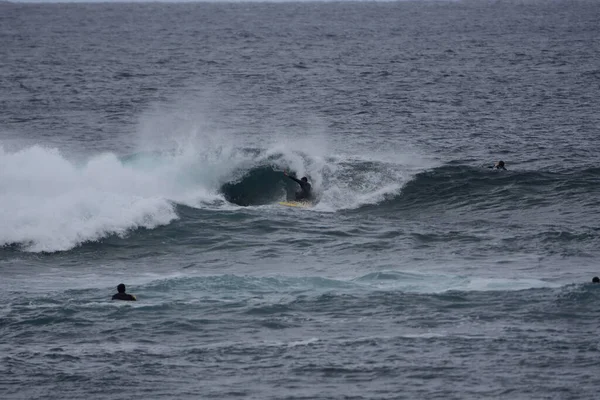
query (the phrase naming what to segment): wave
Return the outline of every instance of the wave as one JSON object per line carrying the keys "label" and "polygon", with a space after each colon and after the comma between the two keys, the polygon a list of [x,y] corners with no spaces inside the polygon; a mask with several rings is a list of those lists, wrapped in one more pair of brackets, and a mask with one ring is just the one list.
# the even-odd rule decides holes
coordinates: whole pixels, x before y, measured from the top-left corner
{"label": "wave", "polygon": [[[438,295],[442,298],[451,298],[460,299],[463,294],[497,292],[505,293],[532,290],[552,291],[560,301],[584,301],[589,297],[600,293],[600,286],[593,284],[570,284],[566,285],[532,278],[514,278],[514,279],[414,272],[409,271],[383,270],[349,278],[342,278],[315,276],[255,276],[227,274],[223,275],[191,275],[175,274],[163,277],[143,275],[127,282],[128,292],[138,295],[141,304],[150,305],[163,302],[166,293],[170,299],[179,302],[197,302],[199,296],[207,301],[212,298],[218,300],[285,298],[303,299],[307,296],[325,301],[328,296],[354,296],[361,297],[372,294],[397,294]],[[65,284],[63,277],[47,277],[39,280],[33,280],[27,288],[12,287],[3,294],[16,300],[12,304],[28,307],[49,307],[63,304],[63,299],[82,299],[82,304],[89,303],[96,304],[104,300],[111,304],[109,295],[115,288],[105,286],[110,282],[114,282],[114,278],[107,277],[100,279],[74,279]],[[30,303],[35,297],[35,304]]]}
{"label": "wave", "polygon": [[[364,204],[376,204],[387,195],[398,193],[403,184],[407,181],[408,171],[403,171],[397,165],[376,161],[330,157],[322,161],[324,165],[311,173],[310,169],[297,175],[299,177],[305,174],[312,183],[319,211],[336,211],[347,209],[357,208]],[[283,170],[287,169],[287,153],[275,153],[264,159],[257,160],[255,166],[239,170],[234,173],[240,177],[224,183],[219,190],[227,201],[240,206],[252,206],[270,204],[283,200],[289,200],[294,198],[294,193],[299,188],[297,184],[283,175]],[[301,155],[308,165],[311,161],[309,156]]]}
{"label": "wave", "polygon": [[324,212],[351,210],[360,213],[375,210],[379,212],[436,212],[440,209],[486,210],[516,207],[536,209],[563,201],[597,209],[600,190],[600,169],[595,167],[577,171],[548,172],[528,171],[498,171],[462,165],[446,165],[428,169],[401,159],[343,154],[321,157],[280,146],[266,148],[233,146],[215,141],[206,141],[199,144],[186,144],[174,149],[138,153],[120,157],[113,153],[97,154],[83,161],[72,160],[56,148],[33,146],[10,152],[0,147],[0,217],[3,223],[0,227],[0,246],[16,247],[22,251],[39,252],[67,251],[84,243],[99,241],[114,235],[123,237],[138,229],[151,229],[168,224],[181,217],[180,205],[211,210],[235,211],[241,207],[265,206],[292,197],[298,185],[283,175],[284,170],[309,177],[318,201],[314,210]]}
{"label": "wave", "polygon": [[[374,309],[379,318],[412,316],[417,320],[426,314],[428,322],[442,315],[460,320],[464,316],[485,314],[486,319],[518,319],[528,322],[553,320],[575,315],[587,317],[587,313],[594,312],[600,296],[600,285],[590,283],[562,284],[534,279],[510,279],[386,270],[344,279],[329,277],[211,275],[205,276],[176,275],[160,277],[140,276],[127,281],[128,292],[137,295],[138,302],[114,302],[109,299],[115,288],[106,285],[115,277],[104,276],[99,280],[77,278],[65,284],[63,277],[47,275],[27,286],[11,286],[0,292],[0,299],[5,306],[0,311],[0,322],[12,332],[20,333],[19,327],[46,326],[63,322],[88,324],[99,317],[107,317],[110,322],[116,313],[125,318],[151,316],[150,321],[159,313],[167,319],[160,325],[166,329],[174,329],[171,320],[185,328],[191,319],[181,322],[181,315],[206,321],[222,320],[224,314],[234,318],[250,318],[270,329],[280,329],[292,326],[309,315],[334,315],[338,317],[358,318],[362,315],[373,315]],[[270,319],[293,315],[299,317],[283,321]],[[188,328],[193,331],[199,327],[192,323]]]}
{"label": "wave", "polygon": [[[324,203],[320,210],[334,210],[376,208],[386,210],[391,206],[402,209],[416,208],[422,210],[437,206],[447,208],[476,207],[480,209],[517,204],[522,208],[537,207],[569,198],[577,194],[587,195],[587,201],[595,204],[592,194],[600,192],[600,168],[558,172],[530,171],[497,171],[479,167],[446,165],[416,172],[408,170],[393,170],[397,165],[359,158],[338,160],[328,159],[328,167],[322,173],[320,186],[316,188],[319,199]],[[276,156],[265,164],[245,171],[238,181],[225,183],[221,189],[228,201],[242,206],[267,204],[293,196],[296,185],[283,177],[275,165],[281,165]]]}
{"label": "wave", "polygon": [[234,146],[211,140],[195,144],[184,143],[179,148],[138,153],[120,157],[113,153],[101,153],[81,162],[70,158],[57,149],[34,146],[11,152],[0,149],[0,244],[32,252],[52,252],[69,250],[84,243],[98,241],[113,236],[125,236],[138,229],[153,229],[181,218],[181,205],[189,207],[233,211],[242,207],[262,206],[293,197],[297,185],[283,175],[284,169],[309,178],[318,201],[314,210],[324,212],[351,210],[355,212],[413,212],[424,213],[452,209],[478,210],[551,207],[561,202],[597,209],[600,190],[600,169],[596,167],[580,170],[555,172],[545,171],[497,171],[469,166],[450,164],[428,169],[399,159],[341,154],[321,157],[280,146],[263,148]]}
{"label": "wave", "polygon": [[321,211],[334,211],[359,207],[364,204],[375,204],[387,195],[398,191],[413,172],[401,163],[342,155],[324,158],[279,146],[268,148],[237,147],[213,141],[207,141],[197,144],[184,144],[178,148],[119,156],[113,153],[97,154],[81,162],[64,154],[58,149],[36,145],[16,151],[5,151],[0,145],[0,219],[4,222],[0,228],[0,246],[16,246],[25,252],[52,252],[69,250],[84,243],[98,241],[113,235],[124,236],[137,229],[152,229],[180,218],[177,205],[207,209],[234,210],[242,206],[261,206],[291,197],[298,186],[283,176],[283,170],[309,177],[319,201],[317,209]]}
{"label": "wave", "polygon": [[370,273],[353,278],[341,279],[330,277],[308,276],[299,277],[293,276],[275,276],[263,277],[228,275],[194,276],[177,276],[158,280],[144,284],[143,289],[153,293],[186,292],[217,293],[224,296],[242,292],[253,295],[276,295],[289,294],[298,295],[311,292],[328,293],[332,291],[343,293],[355,293],[379,291],[396,291],[406,293],[434,294],[438,293],[457,292],[517,291],[530,289],[559,288],[561,284],[535,279],[524,279],[488,278],[457,275],[433,274],[389,270]]}
{"label": "wave", "polygon": [[386,210],[392,207],[396,209],[413,209],[426,210],[440,206],[445,209],[468,208],[487,209],[497,207],[513,208],[516,203],[521,208],[534,208],[563,201],[572,201],[576,195],[578,200],[588,205],[599,205],[595,199],[600,192],[600,169],[596,168],[558,172],[522,171],[497,171],[479,167],[446,165],[418,173],[404,185],[399,193],[392,193],[381,203],[376,206]]}
{"label": "wave", "polygon": [[292,181],[284,176],[281,170],[275,165],[261,165],[242,172],[243,176],[239,179],[230,181],[223,184],[219,190],[223,195],[226,201],[241,206],[251,206],[271,204],[281,200],[289,199],[293,199],[293,195],[297,185]]}
{"label": "wave", "polygon": [[12,153],[6,153],[0,147],[0,218],[3,222],[0,228],[0,245],[19,244],[23,249],[34,252],[67,250],[85,241],[95,241],[109,234],[124,235],[129,229],[142,228],[151,228],[168,223],[177,217],[173,206],[166,198],[158,196],[151,189],[157,182],[134,170],[125,168],[114,154],[98,155],[81,166],[69,161],[56,150],[35,146]]}

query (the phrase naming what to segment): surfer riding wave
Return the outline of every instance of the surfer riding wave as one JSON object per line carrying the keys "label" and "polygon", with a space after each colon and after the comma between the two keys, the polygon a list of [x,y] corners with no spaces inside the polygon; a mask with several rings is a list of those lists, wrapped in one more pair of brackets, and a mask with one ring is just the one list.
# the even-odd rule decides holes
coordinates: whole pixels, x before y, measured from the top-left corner
{"label": "surfer riding wave", "polygon": [[307,177],[303,177],[300,179],[291,176],[284,170],[284,175],[291,179],[300,185],[300,189],[295,193],[295,201],[308,201],[312,200],[312,189],[311,185],[308,181]]}

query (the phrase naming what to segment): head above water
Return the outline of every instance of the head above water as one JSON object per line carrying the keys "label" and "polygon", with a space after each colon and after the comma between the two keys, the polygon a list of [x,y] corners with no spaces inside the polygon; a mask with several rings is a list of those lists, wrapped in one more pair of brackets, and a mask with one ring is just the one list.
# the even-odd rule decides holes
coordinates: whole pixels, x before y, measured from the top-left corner
{"label": "head above water", "polygon": [[302,176],[301,181],[305,182],[309,182],[308,181],[307,177],[303,177]]}
{"label": "head above water", "polygon": [[600,278],[598,276],[594,276],[596,277],[593,277],[592,282],[595,283],[600,283]]}
{"label": "head above water", "polygon": [[117,289],[120,294],[121,293],[125,293],[126,289],[125,285],[122,283],[117,286]]}
{"label": "head above water", "polygon": [[505,164],[504,161],[501,160],[497,162],[497,166],[500,167],[504,167]]}

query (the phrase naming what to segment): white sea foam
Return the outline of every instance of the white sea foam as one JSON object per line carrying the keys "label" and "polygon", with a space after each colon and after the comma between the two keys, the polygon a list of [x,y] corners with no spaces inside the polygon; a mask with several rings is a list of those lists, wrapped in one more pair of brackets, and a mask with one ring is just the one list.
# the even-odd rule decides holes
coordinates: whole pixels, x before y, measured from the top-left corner
{"label": "white sea foam", "polygon": [[100,154],[80,166],[69,160],[56,149],[33,146],[10,154],[0,148],[0,233],[0,245],[19,243],[32,252],[68,250],[86,241],[94,241],[111,234],[124,235],[130,230],[141,227],[151,228],[168,223],[177,217],[173,205],[167,197],[161,195],[161,189],[165,185],[153,175],[124,166],[114,154]]}

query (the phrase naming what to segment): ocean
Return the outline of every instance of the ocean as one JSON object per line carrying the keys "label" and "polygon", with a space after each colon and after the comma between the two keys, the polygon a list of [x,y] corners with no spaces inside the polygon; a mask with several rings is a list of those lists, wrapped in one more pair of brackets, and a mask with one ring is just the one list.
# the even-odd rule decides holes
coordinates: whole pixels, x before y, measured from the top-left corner
{"label": "ocean", "polygon": [[[600,285],[591,282],[600,271],[600,2],[571,0],[471,1],[376,2],[0,4],[0,398],[7,399],[421,399],[597,399],[600,368]],[[281,207],[299,186],[283,174],[308,177],[316,199],[312,208]],[[119,283],[124,283],[137,302],[110,301]],[[502,159],[507,171],[487,168]]]}

